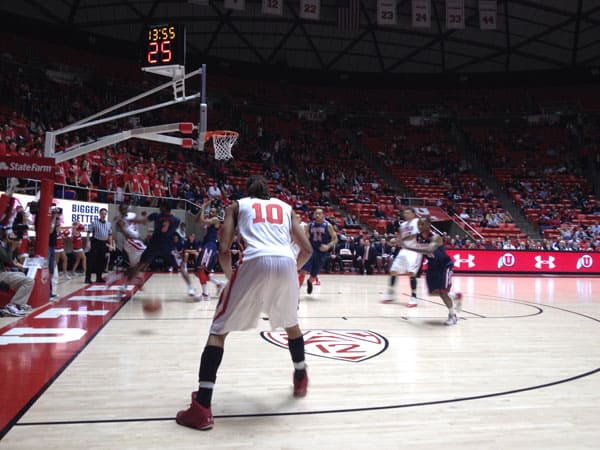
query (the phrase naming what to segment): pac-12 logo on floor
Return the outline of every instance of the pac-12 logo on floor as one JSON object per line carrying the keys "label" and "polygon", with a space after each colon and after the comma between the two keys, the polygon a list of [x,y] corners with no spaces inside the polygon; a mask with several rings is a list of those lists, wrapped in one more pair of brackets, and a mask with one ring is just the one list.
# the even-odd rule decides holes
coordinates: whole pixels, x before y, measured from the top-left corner
{"label": "pac-12 logo on floor", "polygon": [[[386,350],[388,346],[387,339],[375,332],[368,330],[333,330],[317,329],[317,330],[304,330],[305,352],[310,355],[351,362],[359,362],[367,360],[380,354]],[[287,348],[287,335],[285,331],[266,331],[260,334],[267,341],[280,347]]]}

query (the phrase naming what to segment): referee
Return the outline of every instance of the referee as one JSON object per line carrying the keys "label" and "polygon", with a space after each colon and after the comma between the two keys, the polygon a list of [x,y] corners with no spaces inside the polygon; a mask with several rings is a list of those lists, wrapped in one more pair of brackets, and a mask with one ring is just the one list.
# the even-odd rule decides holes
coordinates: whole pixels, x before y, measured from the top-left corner
{"label": "referee", "polygon": [[92,273],[96,273],[96,282],[105,282],[102,276],[106,263],[106,255],[109,250],[113,248],[112,224],[106,219],[108,213],[107,209],[103,208],[99,212],[99,218],[90,225],[89,230],[91,241],[91,247],[88,256],[87,270],[85,276],[85,283],[92,283],[91,278]]}

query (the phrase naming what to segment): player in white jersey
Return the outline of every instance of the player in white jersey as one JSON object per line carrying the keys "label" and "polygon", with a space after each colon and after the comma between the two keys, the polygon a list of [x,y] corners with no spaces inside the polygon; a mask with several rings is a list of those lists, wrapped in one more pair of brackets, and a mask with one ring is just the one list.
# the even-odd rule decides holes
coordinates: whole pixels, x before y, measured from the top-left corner
{"label": "player in white jersey", "polygon": [[[416,293],[417,289],[417,281],[416,277],[421,267],[423,255],[419,253],[402,247],[394,259],[390,271],[389,286],[382,303],[391,303],[396,300],[395,287],[396,276],[403,274],[408,274],[410,278],[411,296],[407,306],[410,307],[417,307]],[[399,239],[411,245],[416,244],[416,238],[419,233],[418,224],[418,219],[413,208],[408,207],[404,209],[403,214],[405,221],[400,225],[399,234]]]}
{"label": "player in white jersey", "polygon": [[[137,218],[135,213],[129,212],[127,204],[120,204],[119,209],[120,214],[116,219],[115,225],[117,230],[123,235],[124,239],[123,249],[128,256],[129,267],[133,267],[139,263],[141,256],[146,248],[146,246],[140,238],[138,226],[142,221]],[[124,273],[115,273],[106,278],[108,287],[113,284],[119,279],[123,278]],[[124,280],[123,291],[126,292],[127,288],[127,279]]]}
{"label": "player in white jersey", "polygon": [[[214,422],[211,410],[211,400],[217,372],[223,356],[225,340],[228,332],[255,328],[262,312],[267,313],[273,328],[283,327],[287,333],[289,349],[294,366],[293,393],[296,398],[306,395],[308,380],[306,372],[303,334],[298,324],[297,310],[298,290],[296,277],[297,271],[310,257],[312,248],[290,206],[278,199],[270,197],[267,180],[261,176],[253,176],[248,179],[246,187],[248,197],[232,203],[227,210],[220,237],[219,262],[229,282],[220,297],[210,329],[210,333],[201,358],[198,390],[192,393],[192,402],[187,410],[179,411],[176,417],[177,424],[203,430],[212,428]],[[243,258],[237,268],[232,270],[230,249],[236,230],[244,244]],[[292,250],[292,240],[301,248],[296,258]]]}

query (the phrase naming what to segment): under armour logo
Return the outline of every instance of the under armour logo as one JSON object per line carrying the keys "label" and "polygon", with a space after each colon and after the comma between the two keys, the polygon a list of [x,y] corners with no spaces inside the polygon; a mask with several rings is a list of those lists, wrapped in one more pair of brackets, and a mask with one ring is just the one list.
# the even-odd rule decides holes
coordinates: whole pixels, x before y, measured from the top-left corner
{"label": "under armour logo", "polygon": [[460,268],[460,267],[462,263],[466,263],[469,269],[475,267],[475,265],[474,261],[475,259],[475,255],[470,254],[469,253],[467,258],[462,258],[461,259],[460,254],[455,254],[453,258],[454,258],[454,264],[456,268]]}
{"label": "under armour logo", "polygon": [[553,269],[557,267],[554,263],[554,262],[556,258],[552,256],[549,256],[547,260],[544,260],[541,255],[537,255],[535,258],[536,264],[535,262],[535,266],[537,269],[541,269],[544,265],[547,265],[549,269]]}

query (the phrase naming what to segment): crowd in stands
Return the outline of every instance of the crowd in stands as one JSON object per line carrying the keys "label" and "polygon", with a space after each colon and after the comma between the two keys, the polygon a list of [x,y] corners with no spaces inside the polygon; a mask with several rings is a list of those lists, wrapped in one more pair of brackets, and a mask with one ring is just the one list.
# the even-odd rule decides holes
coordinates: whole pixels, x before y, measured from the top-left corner
{"label": "crowd in stands", "polygon": [[[231,161],[215,161],[210,151],[194,152],[142,141],[124,142],[57,164],[56,173],[57,195],[88,201],[126,202],[142,206],[156,206],[161,198],[170,197],[174,207],[199,204],[209,196],[219,208],[242,195],[242,187],[248,175],[259,173],[265,175],[277,196],[293,205],[307,222],[313,209],[320,205],[341,234],[359,242],[362,238],[379,243],[378,233],[390,239],[398,213],[407,197],[421,198],[469,224],[479,235],[471,240],[445,238],[448,245],[472,248],[557,248],[563,239],[567,247],[597,248],[598,236],[593,223],[599,210],[589,184],[580,171],[582,154],[599,155],[597,126],[517,128],[508,130],[468,129],[478,143],[481,157],[499,182],[543,232],[544,240],[531,241],[515,226],[512,216],[503,208],[493,191],[472,173],[470,162],[460,151],[454,134],[447,127],[436,123],[408,126],[406,115],[421,112],[427,104],[429,112],[473,116],[510,111],[528,113],[540,111],[541,92],[535,89],[526,95],[490,90],[467,94],[463,91],[402,91],[397,98],[373,89],[350,96],[345,89],[326,89],[308,86],[265,85],[255,81],[223,77],[209,87],[217,99],[209,112],[210,129],[239,129],[242,133]],[[93,79],[85,78],[82,82],[63,84],[49,78],[41,66],[12,59],[2,61],[6,69],[0,75],[0,154],[42,156],[45,130],[56,129],[138,93],[139,83],[100,71]],[[364,120],[358,130],[342,127],[340,119],[317,115],[308,120],[297,112],[311,104],[322,104],[335,109],[337,116],[345,112],[380,113],[373,121]],[[56,143],[56,151],[132,126],[127,120],[117,120],[98,127],[61,136]],[[182,104],[175,109],[136,116],[137,126],[179,121],[198,114]],[[388,172],[406,193],[401,196],[385,176]],[[588,138],[579,154],[574,149],[582,132]]]}

